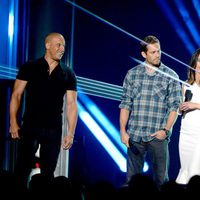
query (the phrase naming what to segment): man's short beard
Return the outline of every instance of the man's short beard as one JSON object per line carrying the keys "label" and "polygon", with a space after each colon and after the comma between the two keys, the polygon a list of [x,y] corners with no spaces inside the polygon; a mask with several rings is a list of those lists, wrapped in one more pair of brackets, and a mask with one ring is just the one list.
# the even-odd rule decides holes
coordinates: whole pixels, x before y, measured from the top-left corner
{"label": "man's short beard", "polygon": [[161,62],[158,64],[153,65],[158,68],[159,66],[160,68],[161,63]]}

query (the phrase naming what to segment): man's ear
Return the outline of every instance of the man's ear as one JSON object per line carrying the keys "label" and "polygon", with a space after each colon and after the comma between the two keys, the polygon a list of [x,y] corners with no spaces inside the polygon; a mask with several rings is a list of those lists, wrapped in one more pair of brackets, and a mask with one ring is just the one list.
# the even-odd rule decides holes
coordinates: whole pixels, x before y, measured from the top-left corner
{"label": "man's ear", "polygon": [[143,50],[141,53],[142,57],[146,59],[146,54]]}
{"label": "man's ear", "polygon": [[48,49],[49,49],[50,45],[50,43],[48,42],[46,43],[45,44],[45,48]]}

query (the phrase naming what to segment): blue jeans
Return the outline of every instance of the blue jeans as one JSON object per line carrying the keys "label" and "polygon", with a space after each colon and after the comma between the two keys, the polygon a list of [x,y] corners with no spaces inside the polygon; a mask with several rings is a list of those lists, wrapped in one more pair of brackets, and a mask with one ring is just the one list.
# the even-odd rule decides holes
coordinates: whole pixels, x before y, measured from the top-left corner
{"label": "blue jeans", "polygon": [[169,180],[168,174],[169,162],[169,161],[168,139],[160,140],[156,138],[151,141],[147,142],[140,141],[142,142],[135,142],[131,141],[137,151],[131,151],[130,147],[129,149],[128,147],[127,162],[127,183],[131,180],[132,176],[136,174],[141,174],[143,171],[144,162],[147,154],[149,155],[150,162],[151,168],[152,166],[153,177],[158,187],[159,187],[164,183]]}

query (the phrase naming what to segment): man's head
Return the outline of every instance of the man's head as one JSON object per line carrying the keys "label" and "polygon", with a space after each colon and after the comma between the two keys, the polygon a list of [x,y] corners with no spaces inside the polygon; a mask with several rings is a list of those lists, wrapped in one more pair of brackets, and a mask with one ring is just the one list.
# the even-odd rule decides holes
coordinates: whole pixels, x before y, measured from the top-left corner
{"label": "man's head", "polygon": [[159,40],[154,36],[150,35],[146,37],[145,37],[143,41],[142,41],[140,45],[141,50],[141,54],[145,59],[148,64],[155,66],[159,66],[161,59],[161,53],[160,44]]}
{"label": "man's head", "polygon": [[65,40],[64,38],[61,34],[55,32],[48,34],[45,38],[45,56],[53,60],[60,61],[65,51]]}

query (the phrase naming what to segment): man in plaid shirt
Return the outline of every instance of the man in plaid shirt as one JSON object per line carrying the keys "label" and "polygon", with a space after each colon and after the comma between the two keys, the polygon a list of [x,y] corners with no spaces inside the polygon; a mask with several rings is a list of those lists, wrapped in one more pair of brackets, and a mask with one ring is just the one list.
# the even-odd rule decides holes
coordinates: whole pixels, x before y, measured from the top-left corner
{"label": "man in plaid shirt", "polygon": [[163,183],[169,180],[168,176],[169,158],[169,154],[168,145],[173,126],[177,118],[177,110],[182,100],[181,91],[181,84],[177,81],[178,75],[173,70],[164,65],[161,61],[161,52],[159,40],[154,36],[151,35],[144,38],[144,39],[141,43],[141,54],[145,60],[144,62],[129,70],[126,75],[123,84],[122,100],[119,106],[120,110],[120,125],[121,141],[128,147],[127,158],[127,184],[133,175],[142,173],[146,154],[148,152],[151,163],[154,179],[159,189]]}

